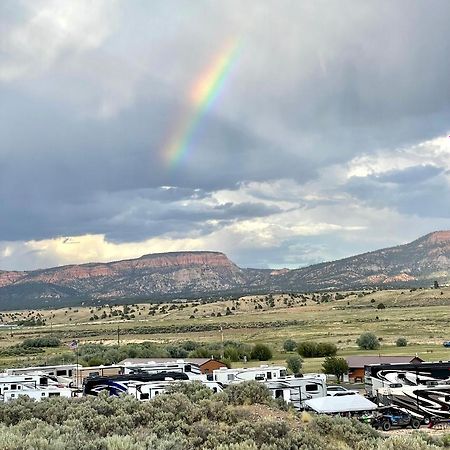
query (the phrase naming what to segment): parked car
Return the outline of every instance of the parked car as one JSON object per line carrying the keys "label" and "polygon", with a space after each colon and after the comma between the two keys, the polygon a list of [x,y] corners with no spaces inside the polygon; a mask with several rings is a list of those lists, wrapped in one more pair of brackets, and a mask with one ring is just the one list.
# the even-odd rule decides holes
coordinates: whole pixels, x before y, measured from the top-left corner
{"label": "parked car", "polygon": [[444,341],[443,344],[444,347],[450,347],[450,341]]}
{"label": "parked car", "polygon": [[342,386],[334,385],[329,385],[331,386],[327,386],[327,396],[332,396],[353,395],[358,394],[360,393],[356,390],[351,390],[346,388]]}
{"label": "parked car", "polygon": [[375,414],[372,420],[372,426],[377,429],[380,428],[384,431],[389,431],[393,427],[398,427],[405,428],[410,426],[414,429],[419,429],[422,421],[418,418],[413,416],[407,412],[399,408],[391,407],[386,407],[378,409],[378,414]]}

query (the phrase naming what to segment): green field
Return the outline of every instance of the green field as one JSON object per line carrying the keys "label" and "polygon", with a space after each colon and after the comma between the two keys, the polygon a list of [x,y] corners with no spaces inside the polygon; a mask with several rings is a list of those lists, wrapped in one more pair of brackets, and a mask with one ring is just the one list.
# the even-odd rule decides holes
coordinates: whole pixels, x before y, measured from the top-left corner
{"label": "green field", "polygon": [[[164,344],[170,344],[189,340],[208,343],[222,341],[221,327],[224,339],[252,344],[265,343],[272,347],[274,354],[273,363],[284,363],[286,356],[282,348],[283,340],[334,342],[338,347],[340,356],[359,354],[410,355],[416,354],[425,360],[450,360],[450,349],[443,348],[442,341],[450,339],[450,288],[443,289],[395,290],[370,291],[349,293],[310,294],[258,295],[205,303],[192,301],[174,304],[141,304],[131,306],[125,317],[121,306],[76,307],[51,310],[2,312],[3,324],[39,316],[46,322],[46,326],[3,326],[0,330],[0,350],[21,343],[24,339],[42,336],[54,336],[60,338],[65,345],[55,349],[46,349],[44,354],[29,356],[0,357],[1,366],[33,363],[51,355],[68,352],[67,343],[76,338],[82,343],[93,342],[116,345],[119,331],[120,344],[148,341]],[[372,352],[359,350],[354,341],[363,331],[373,331],[381,340],[381,349]],[[322,358],[305,359],[304,372],[320,370]],[[408,347],[395,347],[397,337],[405,337],[408,341]]]}

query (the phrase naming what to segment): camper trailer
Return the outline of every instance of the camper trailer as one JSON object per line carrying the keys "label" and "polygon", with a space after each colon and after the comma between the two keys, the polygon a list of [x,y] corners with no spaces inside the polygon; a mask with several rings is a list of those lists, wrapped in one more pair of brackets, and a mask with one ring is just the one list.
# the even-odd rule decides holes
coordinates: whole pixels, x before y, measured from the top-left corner
{"label": "camper trailer", "polygon": [[326,379],[325,375],[319,374],[311,374],[300,377],[293,377],[289,376],[283,379],[277,380],[265,381],[263,382],[271,392],[274,399],[280,398],[286,402],[291,404],[298,410],[302,410],[305,406],[304,401],[327,396]]}
{"label": "camper trailer", "polygon": [[96,376],[86,378],[83,383],[83,395],[92,395],[96,396],[105,391],[109,393],[110,396],[117,396],[127,393],[128,385],[131,383],[141,382],[145,383],[154,382],[160,382],[168,380],[188,380],[189,378],[187,374],[180,372],[161,372],[157,373],[141,373],[117,375],[108,377]]}
{"label": "camper trailer", "polygon": [[202,375],[200,368],[197,364],[190,363],[183,360],[176,360],[178,361],[156,362],[150,361],[144,364],[124,364],[123,369],[123,373],[126,374],[147,373],[149,374],[153,373],[170,372],[177,372],[184,373],[188,374],[189,378],[195,378],[196,375]]}
{"label": "camper trailer", "polygon": [[[137,381],[131,382],[127,385],[127,393],[132,396],[139,400],[144,401],[150,400],[163,393],[165,393],[169,386],[174,383],[178,383],[191,382],[191,380],[179,381],[169,380],[164,381],[160,381],[146,382]],[[220,384],[213,381],[207,381],[205,380],[201,382],[214,392],[220,392],[224,389]]]}
{"label": "camper trailer", "polygon": [[324,374],[306,374],[302,377],[289,377],[283,381],[290,389],[291,402],[295,408],[299,410],[303,409],[305,405],[304,402],[311,399],[325,397],[327,396],[326,377]]}
{"label": "camper trailer", "polygon": [[41,366],[35,367],[17,368],[11,369],[7,369],[6,372],[7,375],[28,375],[39,374],[45,376],[51,377],[56,380],[65,385],[70,386],[76,379],[77,370],[81,370],[82,366],[74,364],[67,365]]}
{"label": "camper trailer", "polygon": [[9,376],[0,376],[0,402],[6,402],[17,398],[20,396],[24,395],[37,400],[50,397],[57,396],[71,397],[72,393],[71,389],[62,387],[58,382],[49,377],[41,375],[25,375]]}
{"label": "camper trailer", "polygon": [[287,375],[287,369],[283,366],[276,366],[262,365],[258,367],[229,369],[227,368],[221,368],[213,371],[212,380],[224,384],[229,384],[237,382],[254,380],[259,381],[266,381],[284,379]]}
{"label": "camper trailer", "polygon": [[9,391],[4,393],[0,398],[4,402],[8,402],[16,399],[22,396],[26,396],[37,401],[48,398],[58,397],[62,397],[71,398],[73,395],[73,391],[69,388],[63,388],[54,386],[56,387],[51,387],[39,388],[41,387],[20,390],[14,391]]}

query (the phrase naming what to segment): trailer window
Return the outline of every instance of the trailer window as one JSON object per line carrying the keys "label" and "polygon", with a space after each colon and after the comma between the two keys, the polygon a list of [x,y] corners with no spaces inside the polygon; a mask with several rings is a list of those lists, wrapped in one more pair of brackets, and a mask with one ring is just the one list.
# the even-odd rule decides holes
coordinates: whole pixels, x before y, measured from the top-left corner
{"label": "trailer window", "polygon": [[315,384],[307,384],[305,387],[306,392],[317,392],[318,390],[318,386]]}
{"label": "trailer window", "polygon": [[287,371],[285,370],[280,370],[280,377],[286,377],[287,375]]}
{"label": "trailer window", "polygon": [[141,393],[140,396],[140,400],[148,400],[149,398],[149,394],[147,393]]}
{"label": "trailer window", "polygon": [[59,397],[60,395],[60,393],[49,393],[49,397]]}
{"label": "trailer window", "polygon": [[272,373],[271,372],[267,372],[267,379],[272,379]]}
{"label": "trailer window", "polygon": [[67,371],[65,370],[57,370],[56,373],[57,376],[65,376],[67,375]]}
{"label": "trailer window", "polygon": [[15,384],[11,384],[11,390],[17,390],[17,385]]}
{"label": "trailer window", "polygon": [[45,397],[45,393],[41,393],[41,396],[44,397]]}
{"label": "trailer window", "polygon": [[47,386],[48,384],[48,379],[46,378],[40,378],[40,385],[43,386]]}
{"label": "trailer window", "polygon": [[69,370],[68,372],[68,376],[71,377],[72,377],[73,372],[71,371],[73,370]]}
{"label": "trailer window", "polygon": [[278,398],[283,398],[283,390],[275,390],[275,396],[276,400]]}
{"label": "trailer window", "polygon": [[227,380],[229,381],[233,381],[234,379],[234,374],[228,374],[227,376]]}

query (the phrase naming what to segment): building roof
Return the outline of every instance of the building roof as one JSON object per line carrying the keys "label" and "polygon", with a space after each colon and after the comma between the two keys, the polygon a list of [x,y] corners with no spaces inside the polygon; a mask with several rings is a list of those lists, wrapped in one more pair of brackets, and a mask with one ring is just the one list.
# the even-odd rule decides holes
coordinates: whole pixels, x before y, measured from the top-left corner
{"label": "building roof", "polygon": [[335,413],[361,411],[369,411],[377,409],[377,405],[359,394],[354,395],[334,396],[330,396],[312,399],[305,401],[306,405],[318,413]]}
{"label": "building roof", "polygon": [[397,355],[391,356],[375,355],[373,356],[350,356],[346,358],[347,363],[350,368],[361,368],[367,365],[376,364],[381,364],[404,363],[411,363],[412,361],[416,361],[423,362],[423,360],[416,356],[399,356]]}
{"label": "building roof", "polygon": [[216,361],[219,363],[224,364],[218,360],[214,360],[210,358],[126,358],[118,364],[140,364],[163,363],[173,363],[182,362],[190,364],[195,364],[201,366],[210,361]]}

